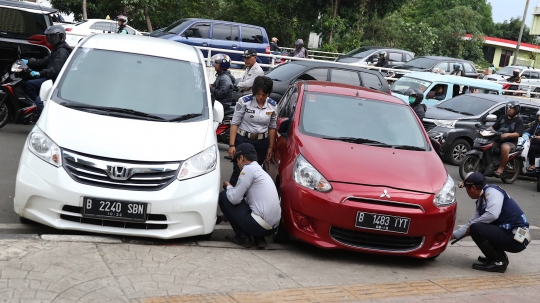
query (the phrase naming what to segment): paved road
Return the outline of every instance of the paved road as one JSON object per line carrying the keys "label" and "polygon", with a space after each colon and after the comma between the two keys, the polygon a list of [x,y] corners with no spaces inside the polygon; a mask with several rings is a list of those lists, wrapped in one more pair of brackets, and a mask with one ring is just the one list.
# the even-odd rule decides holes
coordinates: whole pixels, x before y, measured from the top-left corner
{"label": "paved road", "polygon": [[[0,130],[0,234],[10,233],[10,224],[19,223],[19,219],[13,210],[13,205],[12,201],[14,193],[16,175],[20,153],[26,139],[27,135],[33,126],[15,125],[9,124]],[[516,199],[525,212],[532,226],[540,226],[540,193],[536,192],[536,180],[523,178],[510,185],[504,185],[499,179],[490,179],[489,182],[499,184],[508,191],[510,195]],[[457,225],[465,224],[474,210],[474,201],[469,198],[464,189],[458,189],[458,208]],[[222,159],[226,152],[221,150],[222,171],[221,172],[222,180],[228,180],[232,170],[232,166],[228,160]],[[453,166],[447,165],[447,169],[456,182],[460,181],[457,167]],[[533,227],[532,231],[534,239],[540,239],[540,230]]]}

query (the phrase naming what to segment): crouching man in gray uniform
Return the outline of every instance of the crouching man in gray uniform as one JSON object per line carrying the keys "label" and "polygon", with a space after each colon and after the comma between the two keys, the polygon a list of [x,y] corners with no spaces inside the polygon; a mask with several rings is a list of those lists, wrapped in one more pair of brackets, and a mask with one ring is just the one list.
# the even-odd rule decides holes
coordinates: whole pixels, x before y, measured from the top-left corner
{"label": "crouching man in gray uniform", "polygon": [[219,198],[219,204],[224,216],[230,223],[235,233],[235,236],[226,236],[226,239],[236,244],[249,248],[253,245],[252,236],[257,248],[263,248],[267,245],[264,237],[272,235],[275,231],[280,221],[281,215],[280,203],[276,187],[272,179],[262,168],[257,162],[257,153],[253,145],[248,143],[244,143],[237,146],[233,161],[237,162],[238,165],[241,170],[240,176],[235,188],[228,182],[224,182],[224,186],[225,190],[220,193]]}

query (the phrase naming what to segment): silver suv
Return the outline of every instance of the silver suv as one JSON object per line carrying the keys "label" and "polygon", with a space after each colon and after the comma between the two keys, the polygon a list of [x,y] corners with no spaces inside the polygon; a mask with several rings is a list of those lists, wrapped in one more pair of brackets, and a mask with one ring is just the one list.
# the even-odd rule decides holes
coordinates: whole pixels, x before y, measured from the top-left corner
{"label": "silver suv", "polygon": [[[523,90],[528,90],[527,84],[534,85],[540,85],[540,70],[529,67],[523,66],[507,66],[498,70],[495,74],[487,75],[484,79],[493,81],[504,82],[513,75],[513,71],[516,69],[520,70],[520,75],[522,78],[520,89]],[[540,87],[531,87],[531,91],[540,92]]]}

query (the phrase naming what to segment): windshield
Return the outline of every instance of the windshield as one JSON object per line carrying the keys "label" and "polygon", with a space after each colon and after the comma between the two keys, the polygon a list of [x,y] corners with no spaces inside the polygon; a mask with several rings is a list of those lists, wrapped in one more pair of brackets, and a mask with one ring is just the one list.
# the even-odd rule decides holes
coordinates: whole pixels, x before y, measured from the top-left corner
{"label": "windshield", "polygon": [[187,28],[190,23],[188,19],[181,19],[174,22],[170,25],[165,28],[161,31],[160,32],[170,33],[179,34],[186,28]]}
{"label": "windshield", "polygon": [[481,98],[476,97],[469,94],[467,95],[461,95],[443,102],[442,102],[435,106],[437,108],[446,110],[454,112],[463,113],[469,115],[479,115],[485,112],[490,108],[496,104],[496,102],[487,99]]}
{"label": "windshield", "polygon": [[307,93],[304,98],[300,123],[301,131],[306,134],[316,137],[331,138],[339,138],[343,137],[370,140],[393,146],[412,146],[426,149],[426,142],[421,128],[409,106],[367,99],[317,93]]}
{"label": "windshield", "polygon": [[356,58],[362,58],[366,57],[371,54],[376,50],[374,49],[367,48],[363,47],[361,47],[359,48],[354,50],[349,52],[350,53],[346,53],[346,56],[348,56]]}
{"label": "windshield", "polygon": [[306,68],[305,66],[298,64],[290,62],[285,64],[279,65],[270,70],[266,72],[266,76],[270,77],[273,80],[284,81],[289,79],[293,77],[298,74]]}
{"label": "windshield", "polygon": [[508,76],[512,76],[513,74],[513,70],[516,69],[517,69],[521,72],[523,70],[522,68],[510,67],[506,66],[508,67],[504,67],[497,71],[496,74]]}
{"label": "windshield", "polygon": [[422,80],[414,78],[411,78],[404,76],[394,82],[391,88],[392,92],[397,92],[395,93],[403,94],[407,89],[411,88],[415,88],[420,89],[424,91],[430,86],[432,82]]}
{"label": "windshield", "polygon": [[420,69],[428,69],[432,67],[436,62],[437,61],[433,59],[423,58],[416,58],[412,60],[407,62],[404,66],[412,67]]}
{"label": "windshield", "polygon": [[58,96],[61,102],[75,102],[79,108],[84,105],[127,109],[153,115],[165,119],[173,119],[182,115],[198,114],[208,118],[208,111],[203,70],[200,64],[177,60],[129,53],[85,48],[78,48],[58,86]]}

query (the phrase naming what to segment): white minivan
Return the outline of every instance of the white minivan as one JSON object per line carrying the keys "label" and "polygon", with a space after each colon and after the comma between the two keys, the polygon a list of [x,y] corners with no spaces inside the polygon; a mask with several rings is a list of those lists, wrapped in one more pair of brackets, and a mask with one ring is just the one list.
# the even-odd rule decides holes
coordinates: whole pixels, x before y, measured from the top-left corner
{"label": "white minivan", "polygon": [[211,234],[215,226],[220,180],[219,155],[215,130],[223,118],[223,108],[218,102],[212,107],[202,52],[194,47],[171,41],[142,36],[98,34],[87,37],[75,48],[54,84],[50,80],[43,84],[40,95],[45,102],[44,112],[29,135],[23,150],[17,174],[14,210],[21,217],[56,228],[120,235],[152,237],[166,239]]}

